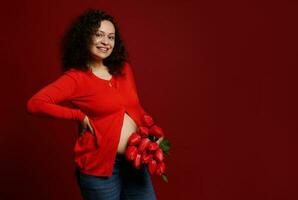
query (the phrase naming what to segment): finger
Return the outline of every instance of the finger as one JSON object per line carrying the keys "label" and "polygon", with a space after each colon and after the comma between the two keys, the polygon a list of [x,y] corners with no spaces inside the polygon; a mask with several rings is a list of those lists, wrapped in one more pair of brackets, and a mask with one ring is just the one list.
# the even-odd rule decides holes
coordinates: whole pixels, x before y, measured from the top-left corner
{"label": "finger", "polygon": [[90,131],[91,134],[94,135],[94,131],[92,127],[88,118],[87,119],[87,120],[85,124]]}
{"label": "finger", "polygon": [[94,131],[91,125],[88,125],[89,128],[91,133],[93,134],[91,135],[94,135]]}

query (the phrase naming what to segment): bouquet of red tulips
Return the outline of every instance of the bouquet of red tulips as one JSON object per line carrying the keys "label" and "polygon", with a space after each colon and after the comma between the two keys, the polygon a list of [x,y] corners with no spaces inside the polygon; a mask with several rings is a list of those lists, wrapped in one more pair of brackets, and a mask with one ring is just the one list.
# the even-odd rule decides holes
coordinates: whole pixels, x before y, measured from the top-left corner
{"label": "bouquet of red tulips", "polygon": [[[168,140],[164,138],[164,134],[161,128],[155,124],[153,118],[146,114],[143,117],[144,126],[140,126],[137,132],[132,133],[128,141],[128,145],[126,149],[125,154],[126,159],[133,162],[135,168],[140,169],[141,165],[143,164],[148,166],[149,173],[152,175],[155,174],[161,176],[165,182],[169,182],[165,172],[166,166],[164,162],[164,155],[169,155],[170,144]],[[158,145],[157,141],[161,142]]]}

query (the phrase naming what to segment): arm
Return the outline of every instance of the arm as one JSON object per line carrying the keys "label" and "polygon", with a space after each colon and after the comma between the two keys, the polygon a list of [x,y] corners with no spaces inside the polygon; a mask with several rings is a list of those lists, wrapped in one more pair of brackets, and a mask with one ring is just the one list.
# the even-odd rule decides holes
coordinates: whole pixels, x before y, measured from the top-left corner
{"label": "arm", "polygon": [[63,106],[57,104],[72,99],[76,93],[78,87],[78,83],[76,77],[77,74],[73,71],[70,70],[65,72],[57,79],[53,82],[43,88],[30,98],[27,103],[27,113],[32,114],[39,116],[44,116],[53,118],[66,119],[73,120],[73,121],[77,120],[82,121],[84,120],[85,114],[79,109],[70,108]]}
{"label": "arm", "polygon": [[[135,80],[132,68],[131,68],[130,64],[127,63],[128,67],[127,65],[128,69],[127,69],[130,79],[131,83],[135,92],[136,92],[138,100],[139,101],[138,93],[137,90],[135,82]],[[140,103],[139,102],[141,113],[142,116],[146,114],[149,115],[144,109]],[[163,137],[160,138],[156,141],[159,145],[160,143],[164,138],[164,135]]]}
{"label": "arm", "polygon": [[135,82],[134,73],[130,64],[129,63],[125,63],[127,64],[127,71],[129,79],[131,83],[133,89],[137,95],[138,100],[141,113],[142,117],[144,114],[148,114],[147,113],[144,109],[139,100],[139,96],[137,90],[137,88]]}

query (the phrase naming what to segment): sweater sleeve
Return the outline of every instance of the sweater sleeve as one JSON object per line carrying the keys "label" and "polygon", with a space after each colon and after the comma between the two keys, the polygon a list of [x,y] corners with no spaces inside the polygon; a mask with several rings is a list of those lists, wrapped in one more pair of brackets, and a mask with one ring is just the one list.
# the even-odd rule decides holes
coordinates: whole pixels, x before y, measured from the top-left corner
{"label": "sweater sleeve", "polygon": [[83,121],[85,114],[79,109],[58,105],[59,103],[70,100],[75,96],[78,89],[77,75],[73,70],[68,70],[62,74],[59,78],[54,81],[40,90],[30,98],[27,102],[27,113],[39,116],[43,116],[53,118],[66,119],[75,121],[76,120]]}
{"label": "sweater sleeve", "polygon": [[[135,80],[134,73],[130,64],[128,62],[127,65],[127,70],[129,77],[132,87],[136,94],[139,102],[140,102],[139,100],[139,96],[138,94],[136,85]],[[139,103],[141,113],[142,117],[144,114],[148,114],[147,113],[144,109],[141,103]]]}

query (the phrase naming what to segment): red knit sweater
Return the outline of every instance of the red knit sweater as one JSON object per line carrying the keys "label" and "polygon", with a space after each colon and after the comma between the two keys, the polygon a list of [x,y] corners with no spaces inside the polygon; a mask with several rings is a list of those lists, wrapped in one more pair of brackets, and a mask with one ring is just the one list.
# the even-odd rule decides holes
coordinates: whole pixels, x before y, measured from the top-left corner
{"label": "red knit sweater", "polygon": [[[122,76],[113,75],[111,81],[111,87],[109,81],[99,78],[91,71],[85,72],[75,69],[71,69],[65,72],[56,80],[43,88],[30,98],[27,104],[27,109],[28,113],[40,116],[45,116],[54,118],[65,119],[81,122],[87,114],[91,125],[96,133],[93,136],[88,129],[82,136],[78,136],[74,148],[74,161],[76,166],[84,173],[97,176],[111,176],[118,145],[125,112],[133,119],[138,126],[142,125],[141,117],[146,113],[140,104],[134,80],[133,72],[130,64],[125,63]],[[74,107],[67,107],[58,104],[65,101],[70,102]]]}

